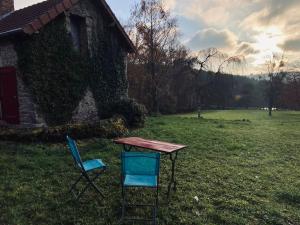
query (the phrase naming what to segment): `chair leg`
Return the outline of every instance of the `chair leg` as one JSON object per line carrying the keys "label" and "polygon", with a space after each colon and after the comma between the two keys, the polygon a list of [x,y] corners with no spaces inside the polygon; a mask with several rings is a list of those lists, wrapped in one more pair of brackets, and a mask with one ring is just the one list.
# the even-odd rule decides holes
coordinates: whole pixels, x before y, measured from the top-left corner
{"label": "chair leg", "polygon": [[124,224],[125,210],[126,197],[125,188],[122,184],[122,212],[121,223]]}
{"label": "chair leg", "polygon": [[92,187],[103,197],[101,198],[105,198],[105,196],[103,194],[96,185],[92,182],[91,183]]}
{"label": "chair leg", "polygon": [[[152,218],[146,219],[148,218],[143,219],[127,218],[126,219],[126,220],[137,221],[142,221],[146,223],[146,221],[150,223],[151,224],[157,225],[158,204],[159,202],[159,188],[157,187],[158,188],[154,189],[156,193],[155,192],[155,196],[154,203],[149,205],[137,204],[133,204],[127,205],[127,207],[140,206],[142,206],[151,207],[152,211]],[[126,208],[126,189],[123,185],[122,187],[122,209],[121,224],[124,224],[125,220]]]}
{"label": "chair leg", "polygon": [[77,180],[73,183],[68,192],[73,192],[73,191],[76,187],[76,186],[81,179],[82,179],[83,175],[81,174]]}
{"label": "chair leg", "polygon": [[97,173],[99,174],[95,174],[97,175],[91,179],[88,175],[89,174],[81,174],[80,178],[72,185],[71,190],[75,189],[74,188],[83,176],[84,178],[85,176],[87,183],[85,186],[76,197],[76,200],[80,199],[82,195],[83,195],[90,185],[102,196],[103,199],[104,197],[104,196],[99,189],[94,183],[94,182],[101,174],[102,173]]}
{"label": "chair leg", "polygon": [[158,200],[159,194],[159,188],[157,185],[156,192],[155,202],[154,209],[154,225],[158,224],[157,223],[157,218],[158,204],[159,198]]}
{"label": "chair leg", "polygon": [[87,184],[78,195],[77,194],[76,200],[80,199],[81,197],[85,192],[89,186],[89,184]]}
{"label": "chair leg", "polygon": [[99,189],[95,184],[94,181],[99,177],[101,173],[98,173],[95,177],[91,179],[86,173],[86,176],[85,176],[88,182],[87,186],[88,185],[91,185],[96,191],[97,192],[103,197],[101,198],[105,198],[105,197]]}

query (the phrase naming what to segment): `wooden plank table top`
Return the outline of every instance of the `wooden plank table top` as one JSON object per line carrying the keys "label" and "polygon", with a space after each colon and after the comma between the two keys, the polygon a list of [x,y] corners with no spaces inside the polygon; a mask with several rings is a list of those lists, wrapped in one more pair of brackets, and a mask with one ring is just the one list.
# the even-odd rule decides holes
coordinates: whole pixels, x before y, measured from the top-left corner
{"label": "wooden plank table top", "polygon": [[137,137],[130,137],[126,138],[122,138],[114,140],[115,143],[118,144],[127,145],[142,148],[147,149],[151,149],[151,150],[163,153],[168,153],[166,154],[172,153],[178,151],[187,147],[186,145],[176,144],[165,142],[154,140],[150,140]]}

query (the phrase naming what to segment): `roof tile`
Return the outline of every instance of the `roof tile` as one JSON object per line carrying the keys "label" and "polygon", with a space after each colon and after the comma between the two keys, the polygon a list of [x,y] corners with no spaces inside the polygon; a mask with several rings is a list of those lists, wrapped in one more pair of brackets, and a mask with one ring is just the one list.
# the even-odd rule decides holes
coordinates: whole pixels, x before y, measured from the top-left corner
{"label": "roof tile", "polygon": [[63,4],[61,3],[60,3],[55,6],[55,7],[59,14],[63,12],[64,12],[65,8]]}
{"label": "roof tile", "polygon": [[30,23],[35,19],[42,15],[43,14],[58,3],[62,1],[63,0],[48,0],[19,10],[13,12],[9,15],[0,20],[0,33],[10,31],[15,29],[22,28],[26,25]]}
{"label": "roof tile", "polygon": [[43,25],[47,24],[51,19],[47,13],[40,16],[40,21],[41,21]]}
{"label": "roof tile", "polygon": [[72,2],[71,4],[70,0],[64,0],[63,3],[65,7],[66,8],[70,8],[72,6]]}
{"label": "roof tile", "polygon": [[55,8],[53,8],[49,10],[48,13],[51,19],[53,19],[57,17],[58,15],[58,14]]}
{"label": "roof tile", "polygon": [[34,29],[35,30],[36,30],[40,29],[43,25],[40,21],[39,19],[35,19],[32,23],[31,21],[31,24]]}

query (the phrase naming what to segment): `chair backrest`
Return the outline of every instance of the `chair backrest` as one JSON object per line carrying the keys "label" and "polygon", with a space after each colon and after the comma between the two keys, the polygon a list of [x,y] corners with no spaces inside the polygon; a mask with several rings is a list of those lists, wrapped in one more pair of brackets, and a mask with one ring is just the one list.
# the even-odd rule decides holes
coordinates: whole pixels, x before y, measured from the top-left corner
{"label": "chair backrest", "polygon": [[68,136],[66,136],[69,149],[70,150],[74,160],[75,164],[78,165],[82,166],[82,162],[77,146],[75,140],[74,140]]}
{"label": "chair backrest", "polygon": [[152,153],[132,152],[122,152],[121,159],[122,157],[122,174],[125,175],[159,175],[160,161],[160,153]]}

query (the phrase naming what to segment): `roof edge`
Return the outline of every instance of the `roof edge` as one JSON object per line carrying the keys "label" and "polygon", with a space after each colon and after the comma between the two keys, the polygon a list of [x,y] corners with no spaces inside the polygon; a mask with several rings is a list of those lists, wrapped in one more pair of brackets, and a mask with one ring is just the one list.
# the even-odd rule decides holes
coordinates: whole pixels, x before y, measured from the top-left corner
{"label": "roof edge", "polygon": [[112,10],[111,9],[109,5],[107,4],[106,0],[98,0],[101,2],[105,9],[108,13],[113,19],[116,24],[117,27],[122,34],[123,36],[126,40],[130,51],[128,52],[133,53],[137,52],[136,51],[136,48],[126,32],[123,27],[120,23],[119,21]]}
{"label": "roof edge", "polygon": [[16,34],[24,32],[23,31],[23,29],[22,28],[19,28],[11,30],[4,32],[0,33],[0,37],[6,37],[7,36]]}
{"label": "roof edge", "polygon": [[79,2],[79,0],[63,0],[63,1],[55,5],[47,11],[29,23],[23,26],[22,28],[24,32],[25,33],[30,35],[37,31],[44,26],[54,19],[62,13],[68,10],[75,4]]}

